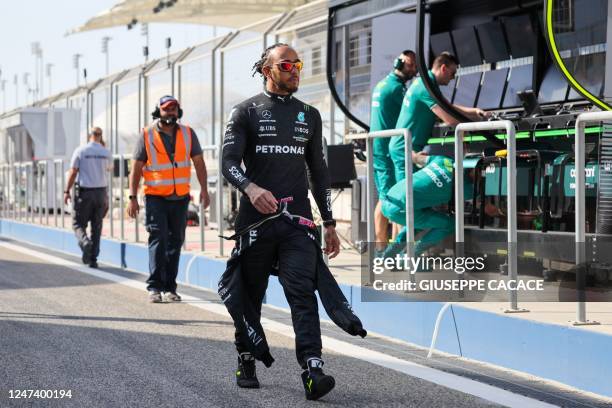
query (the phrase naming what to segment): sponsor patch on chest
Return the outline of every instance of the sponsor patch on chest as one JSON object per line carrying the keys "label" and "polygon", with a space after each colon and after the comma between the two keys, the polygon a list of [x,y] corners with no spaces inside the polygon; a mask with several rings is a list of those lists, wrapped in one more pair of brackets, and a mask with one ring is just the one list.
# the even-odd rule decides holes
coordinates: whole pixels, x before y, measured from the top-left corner
{"label": "sponsor patch on chest", "polygon": [[268,154],[287,154],[304,155],[304,146],[291,146],[283,145],[285,146],[277,145],[257,145],[255,149],[255,153]]}

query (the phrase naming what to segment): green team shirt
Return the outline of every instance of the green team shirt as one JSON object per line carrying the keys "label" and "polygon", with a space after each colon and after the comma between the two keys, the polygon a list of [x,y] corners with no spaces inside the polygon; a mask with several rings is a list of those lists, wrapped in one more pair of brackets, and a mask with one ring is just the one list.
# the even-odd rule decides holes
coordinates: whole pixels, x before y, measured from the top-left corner
{"label": "green team shirt", "polygon": [[[413,174],[413,184],[414,210],[429,208],[448,203],[452,197],[453,183],[454,161],[450,158],[443,156],[429,156],[426,166]],[[405,208],[406,198],[406,191],[405,178],[390,189],[387,195],[387,200],[396,206],[401,209]],[[464,199],[471,199],[473,194],[473,183],[469,179],[464,181]]]}
{"label": "green team shirt", "polygon": [[[376,131],[394,129],[400,112],[403,98],[406,90],[405,84],[393,71],[377,84],[372,93],[370,131]],[[378,193],[381,198],[385,198],[386,192],[396,183],[394,165],[389,152],[389,138],[377,138],[373,140],[373,164],[375,172],[374,177]]]}
{"label": "green team shirt", "polygon": [[376,85],[372,94],[372,98],[370,124],[370,131],[377,131],[391,129],[395,128],[406,89],[405,84],[394,72],[390,72],[387,76]]}
{"label": "green team shirt", "polygon": [[[412,133],[412,149],[416,152],[422,151],[431,136],[432,130],[436,120],[436,115],[431,111],[437,104],[429,94],[423,82],[422,78],[417,78],[412,84],[405,94],[399,116],[395,127],[399,129],[404,127],[410,129]],[[397,136],[392,138],[389,146],[390,150],[402,157],[404,156],[404,145],[403,136]],[[433,73],[428,70],[428,74],[435,88],[439,89]]]}

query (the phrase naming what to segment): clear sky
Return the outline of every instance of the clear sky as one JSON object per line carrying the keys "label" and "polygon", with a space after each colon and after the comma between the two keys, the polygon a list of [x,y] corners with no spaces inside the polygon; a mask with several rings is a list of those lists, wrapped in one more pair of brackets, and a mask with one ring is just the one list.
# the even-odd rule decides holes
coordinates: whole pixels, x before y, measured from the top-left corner
{"label": "clear sky", "polygon": [[[73,66],[73,54],[83,54],[79,67],[87,69],[88,83],[105,75],[105,57],[102,51],[102,39],[105,35],[113,38],[109,43],[110,73],[143,63],[142,47],[145,43],[140,24],[129,30],[124,26],[87,32],[65,36],[66,32],[84,23],[90,18],[116,4],[120,0],[18,0],[16,1],[4,1],[2,5],[2,24],[0,24],[0,59],[1,79],[6,80],[4,93],[0,97],[0,111],[11,109],[16,105],[14,75],[18,74],[18,106],[25,105],[28,86],[24,85],[24,73],[29,73],[29,87],[35,88],[36,78],[34,74],[36,67],[36,60],[31,49],[32,42],[39,42],[43,52],[43,64],[51,63],[51,85],[53,94],[76,86],[76,72]],[[205,25],[187,24],[149,24],[149,59],[166,55],[165,37],[172,37],[172,53],[207,40],[213,35],[213,28]],[[43,96],[49,96],[49,81],[43,68]],[[217,34],[226,33],[228,29],[218,28]]]}

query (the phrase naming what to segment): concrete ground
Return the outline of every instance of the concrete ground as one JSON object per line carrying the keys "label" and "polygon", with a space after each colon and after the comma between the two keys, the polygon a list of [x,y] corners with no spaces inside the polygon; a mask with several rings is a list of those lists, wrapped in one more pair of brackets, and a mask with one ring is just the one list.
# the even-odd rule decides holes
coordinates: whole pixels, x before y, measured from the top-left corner
{"label": "concrete ground", "polygon": [[[101,270],[92,270],[78,263],[78,259],[0,239],[0,349],[3,355],[0,370],[0,406],[84,406],[93,407],[128,406],[235,407],[311,406],[304,398],[295,357],[289,314],[264,306],[263,316],[269,342],[276,361],[270,370],[257,366],[262,388],[258,390],[243,390],[236,387],[233,377],[236,355],[233,346],[233,325],[214,292],[185,288],[183,303],[148,304],[142,275],[102,265]],[[365,339],[352,338],[331,325],[323,324],[325,368],[337,381],[337,388],[322,400],[326,406],[482,407],[495,406],[556,406],[579,407],[606,406],[606,402],[535,379],[445,356],[424,359],[425,351],[417,347],[372,336]],[[9,399],[9,389],[71,390],[72,399]]]}

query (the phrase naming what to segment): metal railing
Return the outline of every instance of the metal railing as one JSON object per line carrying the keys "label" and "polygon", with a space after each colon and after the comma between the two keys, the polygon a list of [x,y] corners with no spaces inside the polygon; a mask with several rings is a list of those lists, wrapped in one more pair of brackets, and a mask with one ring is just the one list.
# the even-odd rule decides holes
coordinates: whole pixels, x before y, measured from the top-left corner
{"label": "metal railing", "polygon": [[[508,120],[495,121],[462,123],[455,128],[455,143],[454,147],[455,155],[455,238],[458,247],[462,247],[465,241],[464,236],[464,208],[463,161],[457,158],[463,158],[463,137],[466,132],[473,131],[506,130],[507,188],[507,252],[508,276],[509,280],[518,280],[517,261],[517,207],[516,166],[516,131],[513,123]],[[517,289],[509,291],[510,301],[510,307],[504,311],[508,313],[526,312],[527,310],[518,307]]]}
{"label": "metal railing", "polygon": [[[0,216],[7,219],[57,227],[66,228],[65,213],[63,198],[63,193],[66,181],[65,159],[56,159],[14,163],[0,165]],[[108,215],[108,237],[125,241],[130,239],[126,235],[126,214],[125,207],[127,203],[125,197],[129,192],[126,170],[126,162],[132,159],[132,154],[114,154],[113,160],[108,179],[107,191],[109,208]],[[199,201],[199,248],[202,252],[206,250],[205,237],[205,210]],[[223,184],[223,177],[219,169],[217,180],[217,220],[222,223],[224,199],[218,188]],[[140,220],[137,216],[134,221],[134,234],[132,238],[132,242],[140,242]],[[202,146],[203,152],[212,152],[214,156],[219,156],[219,146],[215,145]],[[114,176],[115,161],[119,163],[118,177]],[[219,255],[223,255],[223,241],[221,237]],[[117,221],[120,229],[116,232]],[[118,215],[114,212],[119,209]],[[51,212],[54,213],[51,221]]]}
{"label": "metal railing", "polygon": [[[118,160],[119,164],[119,184],[118,188],[119,192],[119,208],[121,209],[119,213],[119,239],[125,242],[125,194],[129,189],[128,183],[126,183],[125,165],[127,160],[131,160],[133,155],[127,154],[121,154],[117,155],[113,155],[113,160]],[[114,239],[114,219],[113,214],[115,199],[115,189],[114,176],[109,177],[109,185],[108,189],[109,201],[110,227],[110,234]],[[199,225],[200,233],[200,251],[205,251],[205,211],[200,201],[199,206],[199,215],[200,221]],[[134,242],[139,242],[139,217],[135,217],[135,222]],[[210,151],[218,153],[218,146],[214,145],[202,146],[202,151]],[[222,207],[217,208],[217,218],[222,217]],[[186,248],[186,239],[182,247]],[[223,198],[221,197],[221,203],[223,203]],[[222,178],[221,173],[218,178]]]}
{"label": "metal railing", "polygon": [[[218,174],[216,189],[216,193],[217,221],[218,225],[219,245],[219,255],[222,256],[224,255],[223,246],[223,240],[222,236],[224,231],[224,227],[222,215],[222,208],[223,202],[222,198],[223,192],[222,167],[222,154],[224,137],[219,137],[217,148],[219,153],[217,158]],[[221,59],[223,62],[223,54],[221,54]],[[221,81],[221,85],[223,88],[223,81]],[[223,73],[221,73],[221,77],[223,78]],[[223,100],[223,97],[220,99]]]}
{"label": "metal railing", "polygon": [[[2,201],[0,209],[3,218],[32,223],[36,222],[50,226],[50,210],[53,210],[53,226],[66,228],[64,204],[62,198],[65,184],[66,160],[60,159],[6,164],[0,165],[0,193]],[[517,261],[517,203],[515,126],[510,120],[499,121],[463,123],[456,126],[454,146],[455,158],[463,157],[463,141],[466,131],[505,130],[507,137],[507,217],[508,275],[511,280],[518,280]],[[366,184],[367,198],[367,240],[371,243],[375,242],[374,219],[375,193],[373,159],[373,139],[400,136],[405,138],[406,207],[407,249],[413,251],[415,238],[414,225],[414,201],[412,185],[413,173],[411,133],[408,129],[393,129],[365,134],[347,135],[346,140],[365,139],[367,144],[367,180]],[[585,248],[586,238],[585,145],[585,128],[588,123],[612,120],[612,112],[589,112],[578,115],[575,125],[575,174],[580,176],[575,178],[575,225],[576,265],[581,266],[586,260]],[[464,225],[463,160],[455,160],[455,241],[459,246],[465,243]],[[119,161],[119,239],[125,241],[125,194],[127,187],[124,163],[133,156],[126,154],[112,156]],[[216,196],[217,203],[216,214],[220,236],[223,229],[223,177],[219,166],[217,175]],[[578,290],[577,313],[574,325],[599,324],[586,318],[586,304],[584,291]],[[109,178],[109,214],[110,236],[114,239],[114,221],[113,213],[116,178],[111,174]],[[199,214],[200,220],[200,250],[205,251],[205,211],[200,202]],[[509,313],[527,311],[518,307],[517,290],[511,290],[509,294],[510,307],[505,311]],[[201,148],[206,152],[212,152],[220,160],[220,145],[208,145]],[[138,216],[135,221],[134,242],[139,242]],[[223,239],[219,238],[219,255],[223,255]],[[53,168],[52,178],[48,175]]]}
{"label": "metal railing", "polygon": [[1,188],[0,193],[0,198],[2,201],[0,209],[1,211],[2,217],[9,218],[8,212],[9,192],[10,165],[6,164],[2,164],[4,165],[0,165],[0,177],[2,190]]}
{"label": "metal railing", "polygon": [[[64,159],[57,159],[53,161],[53,167],[55,176],[54,183],[54,195],[53,193],[54,201],[54,226],[58,228],[58,212],[61,213],[61,227],[64,228],[65,226],[63,206],[63,202],[61,196],[57,193],[63,190],[65,184],[64,165]],[[58,173],[61,177],[57,177]],[[58,171],[58,164],[59,166],[59,172]],[[58,181],[59,183],[59,189],[58,186]]]}
{"label": "metal railing", "polygon": [[604,111],[600,112],[593,112],[583,113],[578,116],[575,123],[575,140],[574,144],[575,156],[575,257],[577,280],[577,292],[578,296],[577,309],[577,317],[573,324],[576,325],[594,325],[600,323],[595,321],[588,321],[586,318],[586,312],[585,291],[579,282],[584,280],[586,271],[580,269],[586,260],[585,245],[586,247],[586,204],[585,181],[585,128],[588,123],[612,120],[612,111]]}
{"label": "metal railing", "polygon": [[406,226],[407,230],[406,243],[408,251],[408,257],[413,255],[415,235],[414,228],[414,202],[412,184],[413,184],[412,161],[412,137],[409,129],[391,129],[387,130],[358,134],[347,135],[345,140],[355,140],[366,139],[367,175],[366,185],[367,197],[367,240],[369,245],[376,241],[374,227],[374,207],[376,204],[376,199],[374,195],[375,186],[373,184],[374,177],[373,160],[373,140],[377,138],[387,138],[395,136],[403,136],[405,141],[404,147],[405,161],[405,165],[406,201],[405,205],[406,217]]}
{"label": "metal railing", "polygon": [[26,186],[25,197],[26,195],[25,204],[25,211],[26,221],[32,223],[34,222],[34,172],[33,174],[34,163],[33,162],[29,163],[25,163],[26,181]]}
{"label": "metal railing", "polygon": [[[205,212],[202,204],[200,201],[199,211],[200,225],[199,223],[200,233],[200,250],[203,252],[205,249]],[[216,145],[207,145],[201,147],[204,152],[208,151],[212,152],[219,157],[221,156],[220,146]],[[221,204],[216,208],[217,214],[216,213],[217,220],[221,220],[223,213]],[[219,167],[218,170],[217,189],[220,182],[222,183],[221,167]],[[219,254],[221,257],[223,253],[222,251],[223,243],[220,237],[220,249]],[[223,203],[222,196],[218,202]],[[217,190],[217,194],[219,194],[219,190]]]}

